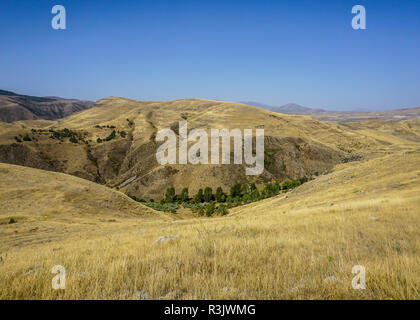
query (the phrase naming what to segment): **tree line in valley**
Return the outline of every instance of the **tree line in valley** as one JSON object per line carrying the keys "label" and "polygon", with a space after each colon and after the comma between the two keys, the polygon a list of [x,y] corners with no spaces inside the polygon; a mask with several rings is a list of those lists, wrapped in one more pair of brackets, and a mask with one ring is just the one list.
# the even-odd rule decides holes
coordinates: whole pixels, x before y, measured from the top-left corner
{"label": "tree line in valley", "polygon": [[282,183],[276,182],[265,184],[262,189],[258,189],[255,183],[245,184],[237,183],[230,188],[230,193],[224,192],[222,188],[218,187],[215,192],[211,187],[200,188],[195,195],[190,196],[188,187],[183,188],[180,194],[176,194],[174,186],[167,188],[164,198],[157,202],[152,199],[148,201],[134,196],[130,196],[133,200],[145,203],[145,205],[156,210],[161,211],[176,213],[180,207],[189,208],[192,212],[197,213],[203,216],[224,215],[228,214],[228,209],[258,201],[272,197],[284,192],[291,190],[310,180],[307,176],[299,179],[289,180]]}

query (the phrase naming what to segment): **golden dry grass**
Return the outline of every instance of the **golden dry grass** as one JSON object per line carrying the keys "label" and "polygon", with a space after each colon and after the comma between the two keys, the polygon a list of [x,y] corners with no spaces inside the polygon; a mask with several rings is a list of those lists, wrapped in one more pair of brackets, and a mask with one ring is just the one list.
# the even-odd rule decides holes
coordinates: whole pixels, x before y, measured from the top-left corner
{"label": "golden dry grass", "polygon": [[[191,219],[164,221],[156,219],[143,224],[143,217],[121,219],[112,227],[94,226],[104,230],[87,235],[83,229],[77,237],[66,237],[42,244],[27,244],[3,250],[0,254],[3,258],[0,268],[0,299],[131,299],[135,298],[172,299],[408,299],[420,299],[420,196],[420,153],[413,151],[400,153],[356,163],[340,165],[331,173],[301,186],[293,192],[235,209],[226,217]],[[367,278],[367,290],[354,290],[351,286],[353,265],[366,266]],[[53,265],[62,265],[67,269],[66,290],[55,291],[51,287]],[[153,243],[161,235],[180,237],[161,243]],[[0,225],[1,232],[15,225]],[[93,217],[88,214],[83,217],[87,224]],[[28,195],[28,199],[35,204],[37,200]]]}

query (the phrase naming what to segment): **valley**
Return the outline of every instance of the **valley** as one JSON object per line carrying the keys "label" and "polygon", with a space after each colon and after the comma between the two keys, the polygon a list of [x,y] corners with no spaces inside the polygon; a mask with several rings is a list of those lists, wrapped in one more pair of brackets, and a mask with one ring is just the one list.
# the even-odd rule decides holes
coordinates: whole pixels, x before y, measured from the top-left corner
{"label": "valley", "polygon": [[[99,100],[94,107],[59,120],[31,120],[0,124],[0,284],[0,298],[7,299],[418,299],[420,290],[418,257],[420,250],[419,217],[420,167],[420,119],[414,119],[395,122],[377,121],[336,123],[323,122],[307,116],[279,114],[240,104],[196,99],[165,102],[144,102],[113,97]],[[225,165],[159,164],[156,160],[156,133],[163,128],[171,128],[176,134],[178,121],[187,120],[190,128],[263,128],[265,132],[265,169],[261,176],[246,176],[244,165]],[[201,189],[208,187],[215,191],[220,187],[227,194],[235,184],[254,184],[260,192],[269,183],[282,183],[309,176],[305,182],[257,200],[230,207],[226,215],[216,214],[209,217],[182,207],[175,213],[155,210],[131,198],[155,199],[156,203],[167,196],[168,188],[173,187],[170,195],[181,195],[184,188],[189,188],[191,199]],[[66,267],[67,289],[60,291],[51,290],[51,269],[55,264]],[[352,269],[354,265],[364,265],[367,273],[367,290],[351,289]]]}

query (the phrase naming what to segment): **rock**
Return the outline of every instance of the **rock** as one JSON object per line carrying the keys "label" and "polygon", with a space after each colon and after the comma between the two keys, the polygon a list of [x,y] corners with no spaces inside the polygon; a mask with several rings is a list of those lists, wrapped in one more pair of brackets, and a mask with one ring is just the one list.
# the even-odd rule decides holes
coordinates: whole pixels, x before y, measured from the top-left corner
{"label": "rock", "polygon": [[2,257],[0,255],[0,263],[4,262],[3,261]]}
{"label": "rock", "polygon": [[298,284],[298,285],[294,287],[291,289],[290,290],[290,291],[295,292],[301,289],[305,289],[305,285],[301,284]]}
{"label": "rock", "polygon": [[178,238],[180,236],[178,235],[175,235],[171,236],[160,236],[156,241],[155,239],[154,244],[161,243],[174,239]]}
{"label": "rock", "polygon": [[174,291],[172,291],[163,296],[159,297],[159,300],[173,300],[177,299],[177,293]]}
{"label": "rock", "polygon": [[148,300],[150,297],[148,293],[147,292],[137,291],[136,292],[133,296],[133,299],[136,300]]}
{"label": "rock", "polygon": [[231,291],[231,287],[227,286],[223,288],[223,291],[227,293],[229,293]]}
{"label": "rock", "polygon": [[376,221],[380,220],[379,219],[379,218],[372,216],[368,218],[371,220]]}
{"label": "rock", "polygon": [[336,282],[337,278],[334,276],[330,276],[324,279],[325,284],[326,283]]}
{"label": "rock", "polygon": [[37,266],[33,266],[29,267],[26,273],[26,275],[30,275],[36,272],[34,271],[37,269],[39,269],[43,267],[40,265],[35,265]]}
{"label": "rock", "polygon": [[326,206],[329,207],[335,206],[334,205],[334,203],[330,203]]}

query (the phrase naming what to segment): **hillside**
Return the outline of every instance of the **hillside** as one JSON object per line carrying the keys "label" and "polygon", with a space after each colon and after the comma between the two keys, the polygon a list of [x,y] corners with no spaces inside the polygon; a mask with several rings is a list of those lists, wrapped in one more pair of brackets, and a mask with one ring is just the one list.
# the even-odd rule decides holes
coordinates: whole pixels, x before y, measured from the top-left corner
{"label": "hillside", "polygon": [[[418,261],[420,235],[419,230],[420,154],[418,149],[387,155],[374,159],[338,165],[332,172],[299,187],[292,192],[235,209],[226,217],[142,223],[143,219],[118,218],[117,222],[99,225],[92,215],[86,215],[86,227],[71,238],[55,237],[56,225],[34,231],[38,238],[46,237],[55,241],[40,245],[35,241],[9,249],[3,246],[13,241],[10,235],[17,231],[16,238],[20,234],[19,223],[0,226],[3,262],[0,266],[0,298],[7,299],[324,299],[418,299],[420,290],[418,279],[420,271]],[[51,291],[51,267],[57,264],[65,266],[67,273],[65,291]],[[351,289],[352,269],[356,264],[366,267],[366,290]],[[25,193],[24,200],[34,204],[40,198],[32,193]],[[21,171],[12,171],[8,183]],[[159,243],[155,241],[165,235],[169,240]],[[2,170],[17,167],[1,165]],[[98,232],[89,234],[94,227]],[[32,227],[28,221],[26,228]]]}
{"label": "hillside", "polygon": [[7,122],[12,122],[24,120],[33,120],[38,119],[53,120],[65,117],[77,112],[88,109],[93,106],[94,102],[88,101],[84,101],[73,99],[65,99],[57,97],[37,97],[17,94],[13,92],[2,90],[0,90],[0,121]]}
{"label": "hillside", "polygon": [[[255,182],[260,185],[275,180],[281,181],[326,172],[353,154],[365,157],[373,157],[401,148],[402,138],[397,141],[392,137],[379,139],[363,132],[337,124],[324,123],[305,116],[278,114],[257,108],[235,103],[193,99],[164,102],[147,102],[111,97],[100,101],[92,108],[57,121],[27,121],[10,124],[0,123],[0,162],[22,165],[70,174],[113,187],[118,187],[125,193],[147,199],[152,198],[161,199],[168,186],[175,186],[177,193],[185,186],[189,187],[191,195],[204,186],[215,188],[220,186],[227,191],[235,183]],[[208,131],[212,128],[245,129],[263,128],[265,132],[265,170],[261,176],[245,176],[245,165],[172,165],[160,166],[155,159],[158,146],[155,137],[159,129],[172,128],[176,131],[180,120],[187,120],[189,129],[202,128]],[[406,143],[406,147],[418,143],[419,139],[416,125],[410,130],[414,137]],[[75,137],[71,143],[70,136]]]}
{"label": "hillside", "polygon": [[25,246],[65,239],[74,236],[78,237],[77,232],[83,232],[85,236],[90,233],[103,232],[121,219],[125,221],[140,221],[144,223],[151,220],[168,220],[169,218],[132,200],[123,194],[100,185],[75,177],[60,173],[51,172],[30,168],[0,163],[0,220],[0,250],[16,246]]}

